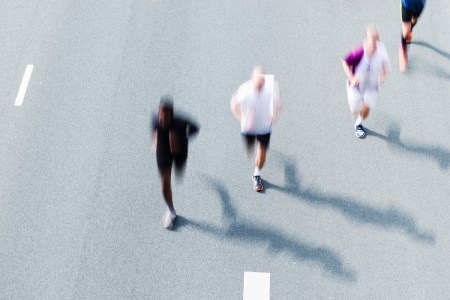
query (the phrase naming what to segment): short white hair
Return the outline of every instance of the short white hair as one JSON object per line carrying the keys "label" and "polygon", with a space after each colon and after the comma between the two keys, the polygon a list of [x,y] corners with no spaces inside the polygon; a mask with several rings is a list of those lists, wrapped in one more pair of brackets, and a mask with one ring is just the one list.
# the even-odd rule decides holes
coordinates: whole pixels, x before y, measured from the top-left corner
{"label": "short white hair", "polygon": [[365,37],[367,37],[369,35],[373,36],[377,39],[375,40],[379,40],[379,34],[377,28],[373,25],[371,24],[366,27],[365,33]]}

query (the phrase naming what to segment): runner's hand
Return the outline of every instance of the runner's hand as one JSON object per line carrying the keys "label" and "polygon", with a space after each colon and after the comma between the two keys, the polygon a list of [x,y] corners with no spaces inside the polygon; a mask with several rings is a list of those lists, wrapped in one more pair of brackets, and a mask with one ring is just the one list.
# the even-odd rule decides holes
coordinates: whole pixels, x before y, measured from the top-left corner
{"label": "runner's hand", "polygon": [[359,84],[359,80],[355,77],[353,77],[350,81],[351,86],[354,87],[358,86]]}

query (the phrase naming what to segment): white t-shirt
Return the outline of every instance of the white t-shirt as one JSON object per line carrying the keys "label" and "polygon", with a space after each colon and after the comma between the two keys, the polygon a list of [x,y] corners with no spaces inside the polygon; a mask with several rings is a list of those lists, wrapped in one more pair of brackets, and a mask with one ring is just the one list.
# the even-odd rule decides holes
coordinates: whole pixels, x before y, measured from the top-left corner
{"label": "white t-shirt", "polygon": [[271,127],[281,107],[281,99],[278,84],[274,79],[273,75],[265,75],[265,83],[261,91],[258,92],[255,88],[251,80],[244,83],[238,88],[236,96],[236,104],[241,113],[241,132],[247,134],[266,134],[271,132]]}
{"label": "white t-shirt", "polygon": [[377,44],[377,48],[376,52],[371,56],[373,57],[368,57],[365,52],[360,62],[357,66],[355,70],[355,74],[359,81],[359,87],[361,90],[370,89],[377,89],[379,85],[380,76],[384,67],[388,73],[391,69],[391,64],[387,53],[386,48],[383,43],[378,41]]}

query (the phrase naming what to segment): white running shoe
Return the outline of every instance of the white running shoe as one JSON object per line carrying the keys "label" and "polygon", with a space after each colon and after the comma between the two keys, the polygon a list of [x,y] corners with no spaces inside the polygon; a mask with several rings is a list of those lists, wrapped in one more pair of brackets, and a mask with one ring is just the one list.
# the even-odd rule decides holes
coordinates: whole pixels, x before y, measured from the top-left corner
{"label": "white running shoe", "polygon": [[169,229],[169,230],[172,229],[174,221],[176,217],[176,214],[170,212],[170,210],[167,210],[163,216],[163,224],[164,228]]}

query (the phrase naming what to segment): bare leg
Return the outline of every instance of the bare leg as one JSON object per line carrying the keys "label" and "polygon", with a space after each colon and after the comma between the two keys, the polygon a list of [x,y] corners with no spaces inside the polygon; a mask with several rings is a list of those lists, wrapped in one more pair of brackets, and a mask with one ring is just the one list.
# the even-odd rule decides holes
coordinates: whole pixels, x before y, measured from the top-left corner
{"label": "bare leg", "polygon": [[413,28],[416,24],[418,20],[418,19],[413,16],[411,22],[411,32]]}
{"label": "bare leg", "polygon": [[364,120],[369,115],[370,109],[371,108],[367,107],[363,102],[362,108],[359,115],[361,116],[362,120]]}
{"label": "bare leg", "polygon": [[247,143],[246,147],[247,151],[247,155],[250,155],[248,156],[252,155],[253,151],[254,153],[254,143]]}
{"label": "bare leg", "polygon": [[254,151],[255,146],[255,142],[256,138],[249,136],[244,136],[245,147],[246,147],[247,152],[247,156],[250,158],[252,155]]}
{"label": "bare leg", "polygon": [[411,30],[411,22],[403,22],[402,25],[402,30],[401,45],[399,51],[399,63],[400,71],[402,71],[402,72],[406,70],[407,62],[407,50],[406,39],[408,34],[410,34]]}
{"label": "bare leg", "polygon": [[176,155],[180,153],[180,151],[179,138],[177,133],[171,130],[169,133],[169,138],[170,150],[172,155]]}
{"label": "bare leg", "polygon": [[258,142],[257,150],[256,152],[255,165],[258,169],[262,169],[262,168],[264,165],[266,159],[266,155],[267,149]]}
{"label": "bare leg", "polygon": [[162,193],[167,206],[172,213],[176,213],[174,208],[172,199],[171,182],[171,168],[165,168],[160,170]]}
{"label": "bare leg", "polygon": [[267,147],[265,147],[260,143],[262,142],[257,142],[257,147],[255,161],[255,172],[253,178],[254,185],[254,189],[258,192],[262,192],[264,188],[262,182],[261,183],[260,171],[264,165],[266,157],[266,155]]}
{"label": "bare leg", "polygon": [[411,29],[412,25],[411,22],[402,22],[402,34],[405,39],[406,37],[406,36],[410,31],[411,33]]}

